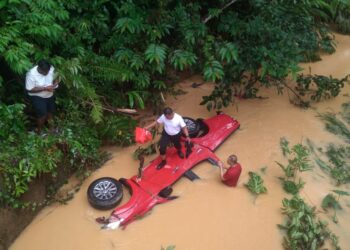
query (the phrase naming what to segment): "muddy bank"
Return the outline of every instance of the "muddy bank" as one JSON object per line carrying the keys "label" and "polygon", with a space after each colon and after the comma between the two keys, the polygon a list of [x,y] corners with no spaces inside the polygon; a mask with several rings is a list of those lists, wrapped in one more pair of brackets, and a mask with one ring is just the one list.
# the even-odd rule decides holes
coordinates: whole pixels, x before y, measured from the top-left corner
{"label": "muddy bank", "polygon": [[[344,95],[350,92],[349,84],[338,98],[315,104],[313,109],[303,110],[291,105],[287,95],[278,95],[275,89],[264,89],[259,93],[269,99],[238,100],[235,106],[230,106],[222,111],[240,120],[241,128],[219,147],[216,153],[222,160],[232,153],[236,153],[244,169],[237,188],[228,188],[219,182],[219,169],[204,161],[193,169],[202,179],[193,183],[186,179],[182,179],[174,185],[174,194],[180,198],[165,204],[156,206],[148,215],[130,224],[125,230],[107,231],[100,230],[94,219],[110,213],[98,211],[90,207],[86,198],[87,187],[94,179],[105,176],[122,177],[129,177],[137,173],[138,163],[131,156],[137,145],[126,148],[111,148],[112,159],[85,181],[75,198],[65,206],[55,204],[42,210],[11,247],[12,250],[23,249],[49,250],[68,249],[159,249],[163,246],[176,245],[176,249],[282,249],[282,234],[276,225],[284,222],[280,209],[282,199],[289,196],[282,190],[278,177],[283,173],[274,161],[286,162],[281,153],[279,143],[280,137],[285,137],[293,144],[303,142],[307,138],[312,139],[317,145],[322,146],[330,142],[341,143],[342,141],[326,131],[323,122],[316,116],[317,112],[338,111],[342,103],[349,101],[349,97]],[[206,84],[194,89],[190,84],[203,81],[198,77],[193,77],[179,83],[178,87],[187,92],[187,94],[167,99],[167,103],[184,116],[205,118],[214,115],[214,111],[208,112],[205,107],[199,105],[202,96],[209,94],[213,86]],[[333,75],[340,78],[350,72],[350,37],[337,35],[338,49],[335,54],[323,57],[323,61],[311,64],[313,74]],[[302,178],[307,182],[301,194],[308,203],[319,207],[323,197],[333,189],[337,189],[329,179],[319,168],[315,167],[314,171],[303,173]],[[339,223],[335,225],[328,214],[318,214],[330,223],[330,227],[339,238],[342,249],[350,249],[350,209],[346,205],[338,215]],[[255,199],[244,186],[248,179],[249,170],[261,173],[269,193]],[[260,171],[261,167],[267,167],[264,175]],[[151,156],[145,161],[149,161],[155,156]],[[341,188],[349,190],[349,186]],[[309,65],[302,65],[307,69]]]}
{"label": "muddy bank", "polygon": [[74,195],[76,189],[80,186],[81,182],[79,179],[72,177],[68,184],[62,187],[73,174],[73,172],[66,168],[62,167],[58,167],[57,177],[53,177],[48,174],[44,174],[38,177],[30,183],[28,191],[21,198],[21,202],[30,202],[37,205],[35,209],[31,206],[22,209],[6,208],[0,208],[0,250],[8,249],[11,244],[40,211],[44,207],[48,204],[50,204],[55,201],[59,201],[63,203]]}
{"label": "muddy bank", "polygon": [[[7,249],[11,243],[32,220],[39,211],[40,210],[24,209],[0,208],[0,250]],[[30,191],[23,197],[23,201],[30,200],[39,203],[44,201],[46,196],[46,190],[47,180],[43,179],[39,179],[30,185]]]}

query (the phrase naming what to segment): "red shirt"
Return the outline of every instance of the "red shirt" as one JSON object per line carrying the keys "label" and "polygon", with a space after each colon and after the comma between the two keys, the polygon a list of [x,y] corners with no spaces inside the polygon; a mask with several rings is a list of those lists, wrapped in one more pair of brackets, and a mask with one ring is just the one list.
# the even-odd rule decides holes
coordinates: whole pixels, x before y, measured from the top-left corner
{"label": "red shirt", "polygon": [[236,186],[240,175],[242,170],[241,165],[238,163],[233,166],[232,166],[227,170],[223,176],[223,183],[229,186]]}

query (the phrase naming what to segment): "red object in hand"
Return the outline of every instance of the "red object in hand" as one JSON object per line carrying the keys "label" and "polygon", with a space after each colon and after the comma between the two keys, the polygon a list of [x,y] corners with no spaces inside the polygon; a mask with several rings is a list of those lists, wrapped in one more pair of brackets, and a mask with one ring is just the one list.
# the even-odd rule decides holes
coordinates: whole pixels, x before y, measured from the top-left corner
{"label": "red object in hand", "polygon": [[223,176],[223,180],[222,182],[228,186],[232,186],[234,187],[236,186],[242,170],[241,165],[238,163],[233,166],[232,166],[227,170]]}
{"label": "red object in hand", "polygon": [[152,140],[152,135],[149,131],[145,129],[140,127],[136,127],[135,130],[135,141],[142,144],[148,142]]}

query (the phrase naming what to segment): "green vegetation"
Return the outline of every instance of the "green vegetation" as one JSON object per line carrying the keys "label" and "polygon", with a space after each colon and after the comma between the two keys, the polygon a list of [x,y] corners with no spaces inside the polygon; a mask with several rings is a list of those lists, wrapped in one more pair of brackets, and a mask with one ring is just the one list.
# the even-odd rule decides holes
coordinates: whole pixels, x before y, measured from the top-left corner
{"label": "green vegetation", "polygon": [[177,247],[174,245],[169,245],[171,246],[167,246],[165,249],[162,245],[161,250],[173,250]]}
{"label": "green vegetation", "polygon": [[19,201],[20,196],[28,190],[29,183],[34,179],[44,174],[48,174],[55,179],[59,170],[69,173],[77,172],[82,174],[100,164],[103,159],[103,155],[98,150],[100,142],[97,138],[95,130],[78,122],[66,122],[59,134],[48,134],[45,136],[40,136],[32,132],[27,132],[24,125],[26,120],[23,111],[24,106],[19,104],[6,106],[0,104],[0,116],[9,120],[12,122],[12,126],[8,126],[4,123],[0,122],[1,131],[0,138],[2,142],[2,152],[0,155],[0,172],[1,170],[0,202],[1,206],[10,205],[14,207],[24,206],[28,205]]}
{"label": "green vegetation", "polygon": [[328,131],[343,138],[345,141],[350,142],[350,130],[346,124],[344,122],[337,118],[335,114],[330,113],[326,113],[324,114],[320,114],[319,117],[325,122],[326,128]]}
{"label": "green vegetation", "polygon": [[[348,144],[342,145],[338,145],[331,143],[327,145],[325,149],[321,148],[315,149],[315,145],[309,140],[307,140],[308,145],[314,157],[316,163],[322,170],[328,174],[335,180],[337,185],[346,184],[350,182],[350,147]],[[350,132],[349,127],[350,121],[348,120],[349,114],[349,103],[344,103],[342,106],[342,110],[339,115],[331,113],[320,114],[319,117],[325,122],[326,128],[329,132],[337,135],[347,143],[350,141]]]}
{"label": "green vegetation", "polygon": [[288,158],[288,163],[286,166],[278,162],[276,162],[281,168],[286,176],[280,178],[283,184],[283,188],[286,192],[294,195],[298,193],[300,189],[306,184],[299,178],[298,182],[296,182],[297,174],[299,172],[307,171],[312,169],[312,167],[309,163],[309,153],[306,147],[300,144],[296,144],[291,148],[289,148],[289,141],[285,138],[280,138],[280,144],[282,151],[283,155]]}
{"label": "green vegetation", "polygon": [[[299,192],[305,184],[300,177],[297,183],[296,178],[299,172],[307,171],[312,169],[309,159],[309,150],[304,146],[300,144],[296,144],[290,148],[288,140],[285,138],[280,138],[280,144],[283,155],[288,158],[288,165],[285,166],[277,162],[277,163],[282,169],[286,177],[281,178],[283,189],[288,193],[293,195],[291,199],[284,198],[282,202],[283,205],[282,212],[287,218],[283,225],[278,225],[280,229],[286,232],[283,241],[283,245],[284,249],[292,250],[297,249],[320,249],[324,245],[326,241],[330,241],[334,249],[340,249],[337,236],[332,233],[328,228],[326,222],[319,220],[316,216],[315,207],[311,207],[299,196]],[[324,200],[322,204],[323,208],[338,204],[333,195],[328,195]],[[338,193],[340,191],[335,189],[334,192]],[[311,148],[311,152],[313,152],[313,148]],[[337,218],[335,214],[333,218]]]}
{"label": "green vegetation", "polygon": [[[313,154],[316,163],[335,180],[337,185],[349,183],[350,179],[350,147],[347,145],[342,145],[328,144],[325,150],[319,147],[317,149],[311,140],[307,140],[309,150],[304,146],[297,144],[290,149],[289,143],[285,138],[281,138],[280,143],[283,155],[289,158],[287,167],[279,163],[286,177],[287,178],[281,178],[283,182],[283,189],[287,192],[293,194],[292,198],[283,200],[283,205],[282,212],[287,216],[287,220],[284,225],[278,225],[283,230],[287,232],[283,243],[284,249],[320,249],[328,239],[335,249],[340,249],[337,238],[327,227],[325,222],[321,221],[316,218],[315,209],[306,204],[303,199],[299,197],[299,190],[305,185],[300,178],[298,183],[294,182],[298,171],[305,171],[311,169],[311,165],[308,160],[309,152]],[[342,111],[339,116],[343,118],[344,122],[337,117],[337,115],[331,113],[321,114],[318,116],[325,122],[327,130],[337,135],[347,142],[350,140],[348,127],[349,107],[348,103],[342,105]],[[347,191],[337,190],[331,190],[336,194],[329,194],[324,197],[321,206],[326,211],[332,208],[333,212],[332,219],[334,223],[338,223],[337,210],[342,209],[339,200],[341,196],[348,196],[350,195]],[[327,162],[320,157],[328,159]]]}
{"label": "green vegetation", "polygon": [[336,198],[333,194],[329,194],[323,198],[321,206],[326,212],[329,208],[333,209],[334,213],[332,218],[334,223],[338,223],[338,219],[336,213],[336,211],[342,209],[342,208],[339,202],[340,196],[349,196],[350,194],[350,193],[345,191],[339,190],[331,190],[338,195],[337,196]]}
{"label": "green vegetation", "polygon": [[348,123],[346,124],[350,124],[350,102],[346,102],[348,103],[343,103],[342,106],[342,110],[341,115],[344,121]]}
{"label": "green vegetation", "polygon": [[350,5],[349,1],[343,0],[339,0],[337,1],[328,1],[328,8],[331,15],[330,14],[331,19],[334,23],[336,25],[337,31],[338,31],[345,34],[350,34]]}
{"label": "green vegetation", "polygon": [[134,159],[139,159],[140,156],[142,156],[154,154],[156,153],[156,144],[158,143],[153,143],[148,146],[146,147],[139,147],[134,151],[133,156]]}
{"label": "green vegetation", "polygon": [[287,216],[287,220],[284,225],[278,225],[280,229],[284,230],[286,232],[286,236],[284,237],[283,244],[284,249],[292,250],[297,249],[320,249],[324,245],[326,241],[330,241],[335,249],[340,249],[338,243],[338,239],[328,228],[326,223],[317,219],[316,216],[314,207],[311,207],[304,202],[304,200],[297,196],[293,196],[293,198],[289,199],[283,199],[282,204],[283,204],[282,213]]}
{"label": "green vegetation", "polygon": [[249,172],[250,179],[249,179],[248,183],[244,184],[249,190],[251,192],[256,195],[257,195],[268,192],[267,191],[267,189],[264,185],[264,182],[262,178],[257,174],[253,172]]}
{"label": "green vegetation", "polygon": [[[13,206],[27,190],[29,183],[43,174],[54,176],[63,169],[72,172],[78,171],[83,173],[91,167],[96,167],[102,158],[98,150],[103,141],[125,146],[133,143],[133,130],[137,122],[131,117],[117,111],[117,108],[134,108],[141,109],[148,107],[160,111],[165,95],[175,93],[173,86],[177,74],[181,71],[201,73],[205,80],[215,82],[215,89],[210,95],[203,97],[203,104],[209,109],[219,109],[232,103],[236,97],[256,97],[260,86],[275,87],[281,92],[286,86],[284,79],[290,74],[296,79],[300,70],[298,62],[319,59],[320,52],[333,53],[336,47],[327,24],[332,24],[345,33],[349,30],[349,4],[345,1],[336,0],[298,1],[237,0],[229,1],[153,1],[145,0],[139,1],[125,0],[118,2],[102,0],[93,0],[88,2],[60,0],[41,0],[35,1],[13,0],[0,3],[0,162],[0,206]],[[23,88],[24,75],[39,59],[48,58],[55,67],[58,77],[63,80],[56,92],[58,109],[55,124],[59,132],[42,137],[29,132],[33,127],[33,110]],[[335,94],[333,87],[341,88],[332,81],[325,89]]]}
{"label": "green vegetation", "polygon": [[328,76],[316,75],[307,75],[299,74],[296,81],[298,85],[294,88],[296,92],[292,91],[296,96],[295,100],[293,100],[294,104],[303,107],[309,107],[311,101],[316,101],[316,102],[338,96],[341,90],[348,81],[349,74],[342,79],[333,78],[332,76],[326,77]]}

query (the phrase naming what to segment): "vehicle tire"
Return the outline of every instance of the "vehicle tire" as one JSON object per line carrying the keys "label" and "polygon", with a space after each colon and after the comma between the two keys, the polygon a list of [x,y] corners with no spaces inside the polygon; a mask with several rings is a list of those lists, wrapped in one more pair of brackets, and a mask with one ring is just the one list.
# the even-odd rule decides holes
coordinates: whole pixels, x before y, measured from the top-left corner
{"label": "vehicle tire", "polygon": [[95,208],[102,210],[107,210],[116,207],[118,203],[122,200],[123,195],[122,184],[114,178],[107,177],[103,177],[96,180],[91,183],[88,188],[87,193],[89,203]]}
{"label": "vehicle tire", "polygon": [[187,117],[183,117],[184,121],[186,124],[189,134],[190,138],[193,138],[197,136],[200,129],[200,124],[195,120],[191,118]]}
{"label": "vehicle tire", "polygon": [[202,118],[199,118],[195,121],[198,123],[199,127],[199,131],[196,137],[201,137],[205,135],[209,132],[209,128],[208,127],[204,122]]}
{"label": "vehicle tire", "polygon": [[169,197],[171,194],[173,190],[170,186],[169,186],[165,188],[160,191],[159,196],[165,198]]}

